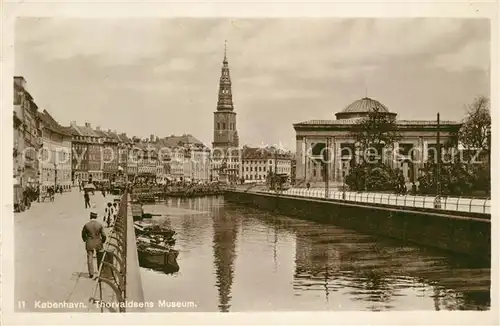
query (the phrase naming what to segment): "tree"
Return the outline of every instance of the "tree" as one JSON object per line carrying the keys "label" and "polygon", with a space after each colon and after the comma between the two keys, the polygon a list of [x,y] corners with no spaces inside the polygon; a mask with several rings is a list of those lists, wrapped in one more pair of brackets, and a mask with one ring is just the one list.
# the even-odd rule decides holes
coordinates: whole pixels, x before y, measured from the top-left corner
{"label": "tree", "polygon": [[355,140],[358,147],[365,155],[369,149],[375,149],[378,155],[382,155],[382,150],[385,148],[392,149],[395,142],[402,138],[394,118],[390,115],[384,112],[374,109],[374,111],[370,112],[367,117],[361,120],[360,123],[354,125],[352,131],[351,135]]}
{"label": "tree", "polygon": [[[459,133],[459,139],[465,150],[464,158],[466,161],[468,173],[473,176],[472,183],[472,189],[476,191],[481,191],[490,192],[490,166],[491,144],[491,126],[490,103],[489,99],[484,96],[479,96],[474,101],[467,109],[467,114]],[[474,157],[475,161],[471,161]]]}
{"label": "tree", "polygon": [[385,164],[382,158],[384,154],[384,150],[392,149],[395,142],[402,138],[393,115],[375,110],[370,113],[352,128],[351,137],[354,138],[358,149],[361,153],[361,160],[353,161],[349,173],[346,177],[346,183],[350,189],[360,191],[364,190],[375,191],[381,191],[394,190],[397,179],[397,172]]}
{"label": "tree", "polygon": [[[459,143],[463,145],[464,149],[460,155],[456,152],[444,153],[440,173],[441,190],[443,195],[473,195],[477,192],[484,192],[489,193],[490,189],[490,138],[491,118],[489,108],[489,99],[482,95],[474,100],[473,104],[468,106],[467,114],[459,131],[456,135],[452,135],[444,147],[457,149]],[[427,194],[434,194],[436,190],[436,180],[435,176],[436,166],[436,162],[428,162],[423,169],[423,173],[419,178],[419,192]],[[482,160],[486,156],[486,161]],[[475,154],[483,154],[478,156]]]}
{"label": "tree", "polygon": [[489,99],[484,96],[480,96],[475,99],[473,103],[467,107],[467,114],[459,133],[459,140],[466,150],[480,150],[485,151],[488,155],[490,151],[491,138],[490,133],[491,125],[490,104]]}

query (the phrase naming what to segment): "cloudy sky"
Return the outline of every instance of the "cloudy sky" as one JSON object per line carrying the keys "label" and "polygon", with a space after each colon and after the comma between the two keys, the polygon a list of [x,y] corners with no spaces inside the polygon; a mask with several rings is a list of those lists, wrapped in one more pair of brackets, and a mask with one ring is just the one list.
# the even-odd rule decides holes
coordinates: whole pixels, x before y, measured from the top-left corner
{"label": "cloudy sky", "polygon": [[291,124],[311,119],[334,119],[333,115],[352,102],[367,95],[383,103],[401,119],[434,119],[437,111],[441,112],[442,119],[461,120],[465,106],[477,95],[490,95],[489,63],[490,45],[489,21],[474,19],[239,19],[52,19],[20,18],[15,25],[15,74],[25,76],[28,87],[39,107],[46,109],[64,126],[73,120],[142,137],[153,133],[159,136],[190,133],[210,146],[212,139],[213,113],[216,109],[218,85],[224,50],[224,39],[228,41],[228,57],[233,85],[233,95],[241,144],[281,143],[291,149],[295,149],[295,134]]}

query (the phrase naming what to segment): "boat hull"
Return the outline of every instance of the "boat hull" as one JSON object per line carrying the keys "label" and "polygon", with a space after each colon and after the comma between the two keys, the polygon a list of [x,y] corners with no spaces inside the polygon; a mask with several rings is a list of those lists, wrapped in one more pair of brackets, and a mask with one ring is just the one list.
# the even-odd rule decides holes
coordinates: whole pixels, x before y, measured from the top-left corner
{"label": "boat hull", "polygon": [[174,250],[153,252],[145,250],[138,250],[139,262],[140,266],[146,268],[150,268],[156,270],[160,270],[166,273],[173,273],[178,272],[180,268],[177,262],[178,251]]}

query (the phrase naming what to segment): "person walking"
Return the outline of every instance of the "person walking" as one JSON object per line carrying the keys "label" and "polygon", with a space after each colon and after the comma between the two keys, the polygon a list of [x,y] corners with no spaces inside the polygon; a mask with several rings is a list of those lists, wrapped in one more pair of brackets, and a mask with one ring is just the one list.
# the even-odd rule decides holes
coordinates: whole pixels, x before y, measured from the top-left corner
{"label": "person walking", "polygon": [[112,224],[114,225],[115,222],[117,217],[118,211],[118,206],[116,202],[114,202],[113,205],[113,217]]}
{"label": "person walking", "polygon": [[85,208],[89,208],[91,207],[90,202],[90,197],[88,192],[86,190],[84,193]]}
{"label": "person walking", "polygon": [[97,213],[91,211],[90,216],[90,220],[83,227],[81,233],[82,239],[85,244],[85,249],[87,253],[87,263],[89,278],[94,278],[94,252],[96,252],[98,269],[101,262],[103,254],[103,245],[107,238],[105,234],[102,226],[97,220]]}
{"label": "person walking", "polygon": [[111,219],[113,215],[113,208],[111,202],[108,202],[106,207],[105,210],[104,218],[103,219],[106,224],[109,229],[111,223]]}

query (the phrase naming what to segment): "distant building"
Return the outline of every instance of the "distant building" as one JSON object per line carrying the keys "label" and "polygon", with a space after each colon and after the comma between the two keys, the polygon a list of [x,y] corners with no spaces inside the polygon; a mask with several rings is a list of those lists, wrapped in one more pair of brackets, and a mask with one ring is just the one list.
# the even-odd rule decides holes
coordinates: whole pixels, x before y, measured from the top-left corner
{"label": "distant building", "polygon": [[14,111],[13,158],[13,174],[15,183],[20,184],[23,188],[29,185],[36,187],[39,183],[39,177],[38,154],[41,144],[40,138],[41,134],[40,126],[38,116],[38,108],[33,98],[26,88],[26,81],[21,75],[14,77],[14,95],[13,99]]}
{"label": "distant building", "polygon": [[42,112],[38,112],[42,134],[42,147],[40,153],[40,191],[45,192],[49,186],[62,186],[64,190],[70,190],[72,185],[72,158],[71,154],[72,150],[72,136],[69,130],[59,125],[51,115],[45,110]]}
{"label": "distant building", "polygon": [[156,149],[152,144],[145,142],[139,142],[134,145],[141,150],[138,151],[137,172],[137,177],[144,180],[156,180],[156,174],[158,162],[158,153]]}
{"label": "distant building", "polygon": [[121,133],[117,135],[119,141],[118,144],[118,164],[119,176],[122,181],[128,180],[129,169],[128,162],[128,158],[133,144],[132,140],[127,137],[126,133]]}
{"label": "distant building", "polygon": [[240,174],[245,182],[253,181],[261,182],[265,182],[269,173],[274,173],[291,175],[291,166],[292,158],[290,153],[280,152],[273,148],[255,148],[244,146],[242,150],[241,169]]}
{"label": "distant building", "polygon": [[93,131],[100,136],[102,145],[102,154],[101,167],[103,175],[103,180],[114,181],[118,174],[118,168],[119,154],[118,150],[119,138],[117,134],[108,129],[108,131],[101,130],[99,126]]}
{"label": "distant building", "polygon": [[212,159],[212,178],[219,179],[222,172],[227,181],[234,182],[239,178],[240,167],[239,146],[239,139],[236,122],[236,112],[234,112],[234,107],[232,97],[232,87],[228,62],[225,48],[224,56],[219,85],[219,89],[217,106],[217,110],[214,114],[214,136],[212,146],[213,150]]}
{"label": "distant building", "polygon": [[167,177],[173,180],[209,181],[211,171],[210,156],[210,150],[199,140],[190,134],[185,134],[181,136],[172,135],[158,140],[157,146],[164,149],[165,156],[168,152],[168,160],[169,164],[167,170]]}
{"label": "distant building", "polygon": [[[407,182],[416,181],[419,169],[423,167],[428,158],[435,153],[437,124],[437,120],[396,120],[397,113],[389,111],[387,107],[373,99],[365,97],[352,103],[340,112],[336,113],[336,120],[310,120],[292,125],[296,132],[296,178],[298,183],[313,182],[325,182],[325,164],[322,160],[322,153],[328,137],[334,154],[329,166],[329,180],[334,184],[342,184],[351,167],[355,162],[356,156],[355,141],[352,135],[354,126],[358,124],[372,112],[376,111],[394,119],[403,138],[393,146],[399,149],[400,156],[397,161],[390,157],[385,157],[385,162],[396,168],[401,169]],[[461,128],[461,123],[450,121],[440,121],[441,144],[445,143]]]}
{"label": "distant building", "polygon": [[103,145],[101,136],[93,130],[91,124],[86,122],[84,126],[78,126],[75,121],[72,121],[70,127],[72,138],[72,143],[73,153],[72,157],[73,177],[73,183],[76,184],[79,182],[88,182],[91,178],[93,182],[103,180],[102,159],[102,151]]}

